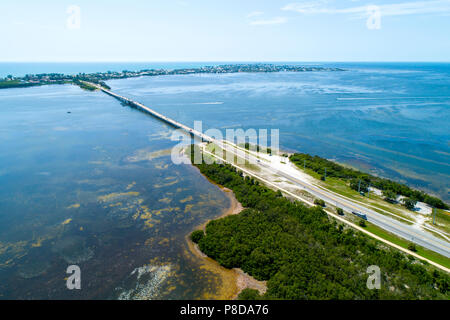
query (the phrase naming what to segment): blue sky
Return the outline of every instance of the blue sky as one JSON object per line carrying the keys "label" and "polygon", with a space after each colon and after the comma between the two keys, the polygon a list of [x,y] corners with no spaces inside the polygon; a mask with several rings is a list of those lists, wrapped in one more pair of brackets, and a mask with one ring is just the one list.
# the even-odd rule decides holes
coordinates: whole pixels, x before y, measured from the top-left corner
{"label": "blue sky", "polygon": [[305,1],[233,0],[220,1],[212,0],[142,0],[52,1],[2,0],[0,4],[0,61],[450,61],[450,0],[408,1],[395,0],[377,1],[353,0],[309,0]]}

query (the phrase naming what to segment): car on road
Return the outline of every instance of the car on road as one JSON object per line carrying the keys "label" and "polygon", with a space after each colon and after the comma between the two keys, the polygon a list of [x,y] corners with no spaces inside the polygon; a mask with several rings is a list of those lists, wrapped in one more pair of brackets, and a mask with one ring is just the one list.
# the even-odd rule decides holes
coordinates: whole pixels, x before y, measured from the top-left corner
{"label": "car on road", "polygon": [[367,220],[367,218],[366,214],[364,214],[358,211],[352,211],[352,215],[353,214],[365,220]]}

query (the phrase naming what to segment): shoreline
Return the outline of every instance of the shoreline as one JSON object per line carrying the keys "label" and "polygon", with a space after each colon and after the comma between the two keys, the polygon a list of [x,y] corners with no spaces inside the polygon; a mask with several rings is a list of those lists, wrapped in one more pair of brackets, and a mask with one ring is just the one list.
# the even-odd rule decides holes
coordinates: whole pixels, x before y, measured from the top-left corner
{"label": "shoreline", "polygon": [[[219,277],[222,284],[218,291],[215,293],[206,294],[205,299],[230,300],[237,300],[239,294],[246,288],[259,290],[260,294],[264,294],[267,289],[266,281],[260,281],[255,279],[239,268],[228,269],[222,266],[216,261],[209,257],[200,250],[197,244],[193,243],[190,238],[190,232],[186,237],[186,242],[190,253],[197,258],[201,260],[203,264],[201,268],[206,269],[214,273]],[[232,215],[239,214],[244,208],[240,202],[236,198],[232,190],[213,183],[216,185],[223,191],[230,201],[230,207],[225,210],[221,215],[213,219],[210,219],[201,225],[192,230],[193,231],[201,229],[205,231],[206,226],[210,221],[220,219]]]}

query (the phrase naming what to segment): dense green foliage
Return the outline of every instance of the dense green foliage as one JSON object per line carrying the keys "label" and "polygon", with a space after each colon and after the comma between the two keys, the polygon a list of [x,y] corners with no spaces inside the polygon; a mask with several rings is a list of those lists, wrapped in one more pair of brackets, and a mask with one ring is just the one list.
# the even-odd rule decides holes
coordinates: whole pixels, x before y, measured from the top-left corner
{"label": "dense green foliage", "polygon": [[398,195],[394,192],[390,190],[383,190],[383,192],[382,193],[385,201],[392,203],[396,202],[397,196]]}
{"label": "dense green foliage", "polygon": [[89,91],[93,91],[97,90],[97,88],[93,86],[81,81],[77,79],[74,79],[73,82],[81,88]]}
{"label": "dense green foliage", "polygon": [[403,202],[403,204],[407,209],[412,210],[414,209],[417,203],[418,202],[414,199],[408,198],[404,198],[402,202]]}
{"label": "dense green foliage", "polygon": [[248,142],[245,142],[244,144],[244,148],[248,150],[260,152],[260,151],[268,154],[272,154],[272,152],[271,148],[266,148],[268,147],[262,148],[258,145],[253,145]]}
{"label": "dense green foliage", "polygon": [[[206,228],[206,234],[198,242],[200,250],[227,268],[238,267],[259,280],[267,280],[268,290],[262,298],[267,299],[449,299],[450,276],[438,271],[431,272],[419,262],[393,249],[381,247],[375,240],[365,235],[331,221],[321,207],[308,208],[301,203],[292,201],[247,177],[228,164],[203,164],[195,165],[211,180],[234,191],[237,198],[246,209],[239,214],[209,222]],[[366,287],[367,277],[366,270],[371,265],[378,265],[382,273],[382,285],[380,290],[370,290]],[[256,298],[255,291],[245,291],[242,298]]]}
{"label": "dense green foliage", "polygon": [[190,238],[191,236],[191,240],[195,243],[197,243],[204,238],[204,234],[203,230],[197,230],[193,232],[192,231]]}
{"label": "dense green foliage", "polygon": [[[97,90],[98,89],[94,86],[87,84],[86,82],[89,82],[94,83],[108,90],[112,89],[104,82],[96,79],[92,80],[87,79],[81,76],[78,77],[73,79],[73,83],[77,85],[81,88],[86,90],[93,91]],[[86,81],[85,82],[81,82],[84,81]]]}
{"label": "dense green foliage", "polygon": [[246,288],[242,290],[238,297],[241,300],[257,300],[261,298],[260,294],[259,293],[256,289],[252,289]]}
{"label": "dense green foliage", "polygon": [[21,82],[17,80],[12,80],[10,81],[0,81],[0,89],[13,88],[25,87],[29,87],[34,86],[39,84],[30,83],[27,83]]}
{"label": "dense green foliage", "polygon": [[356,191],[366,193],[369,191],[369,183],[366,181],[362,179],[351,179],[350,182],[350,188]]}
{"label": "dense green foliage", "polygon": [[321,199],[315,199],[314,202],[315,205],[318,205],[322,207],[325,207],[325,201]]}
{"label": "dense green foliage", "polygon": [[434,207],[444,209],[449,209],[449,206],[440,199],[429,195],[422,191],[416,190],[400,183],[368,174],[360,171],[345,167],[336,163],[320,157],[306,154],[296,153],[290,157],[290,160],[301,168],[305,165],[308,168],[319,174],[324,174],[325,167],[327,171],[327,177],[334,177],[349,181],[352,188],[358,191],[358,184],[361,179],[361,192],[367,192],[368,184],[383,191],[390,191],[396,194],[415,199],[418,201],[424,202]]}

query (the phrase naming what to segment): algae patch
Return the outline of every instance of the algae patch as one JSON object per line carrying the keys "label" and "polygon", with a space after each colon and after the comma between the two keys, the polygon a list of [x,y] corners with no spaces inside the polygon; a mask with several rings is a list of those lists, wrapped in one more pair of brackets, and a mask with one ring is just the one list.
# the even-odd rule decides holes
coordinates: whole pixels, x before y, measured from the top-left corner
{"label": "algae patch", "polygon": [[175,177],[168,177],[164,180],[169,182],[155,184],[154,187],[155,188],[161,188],[171,186],[177,184],[179,181],[179,179]]}
{"label": "algae patch", "polygon": [[191,196],[189,196],[185,198],[180,200],[179,202],[182,203],[188,202],[193,200],[193,197]]}
{"label": "algae patch", "polygon": [[119,198],[124,198],[134,196],[139,196],[139,192],[131,191],[130,192],[116,193],[112,193],[105,195],[97,197],[98,201],[103,202],[109,202],[115,200]]}
{"label": "algae patch", "polygon": [[72,220],[73,219],[69,218],[65,220],[62,222],[62,225],[66,225],[70,223]]}
{"label": "algae patch", "polygon": [[135,153],[125,158],[125,161],[133,163],[136,162],[145,161],[149,161],[160,157],[167,156],[171,154],[171,149],[167,149],[154,151],[150,151],[149,148],[147,148],[136,150]]}

